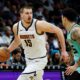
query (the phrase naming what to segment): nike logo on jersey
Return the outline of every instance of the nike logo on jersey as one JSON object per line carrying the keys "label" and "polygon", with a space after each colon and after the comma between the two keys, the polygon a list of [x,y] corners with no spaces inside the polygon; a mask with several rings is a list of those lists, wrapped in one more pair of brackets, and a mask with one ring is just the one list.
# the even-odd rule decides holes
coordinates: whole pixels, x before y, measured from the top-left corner
{"label": "nike logo on jersey", "polygon": [[20,29],[20,31],[24,31],[24,29]]}

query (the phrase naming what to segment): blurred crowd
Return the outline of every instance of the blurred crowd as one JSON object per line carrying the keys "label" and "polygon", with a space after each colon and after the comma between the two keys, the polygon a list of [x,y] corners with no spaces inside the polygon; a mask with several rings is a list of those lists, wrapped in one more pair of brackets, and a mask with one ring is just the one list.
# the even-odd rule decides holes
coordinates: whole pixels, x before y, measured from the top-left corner
{"label": "blurred crowd", "polygon": [[[10,44],[14,37],[13,38],[12,26],[15,22],[19,21],[20,18],[19,14],[19,10],[21,6],[25,4],[30,3],[33,5],[33,17],[41,20],[45,20],[60,27],[62,29],[66,39],[66,30],[64,29],[62,24],[61,23],[61,10],[65,8],[66,7],[71,7],[75,9],[80,15],[80,9],[79,11],[80,5],[78,4],[80,4],[79,0],[74,1],[76,0],[0,0],[0,46],[9,46],[9,44]],[[60,53],[59,44],[57,38],[55,34],[52,34],[46,33],[47,35],[47,42],[46,46],[48,58],[48,65],[59,65],[60,57]],[[10,59],[6,62],[4,63],[0,63],[0,66],[7,66],[5,67],[12,66],[17,66],[17,65],[21,66],[25,66],[25,60],[22,47],[21,46],[15,50],[11,53],[11,55]],[[80,20],[78,16],[78,22],[79,24],[79,20]]]}

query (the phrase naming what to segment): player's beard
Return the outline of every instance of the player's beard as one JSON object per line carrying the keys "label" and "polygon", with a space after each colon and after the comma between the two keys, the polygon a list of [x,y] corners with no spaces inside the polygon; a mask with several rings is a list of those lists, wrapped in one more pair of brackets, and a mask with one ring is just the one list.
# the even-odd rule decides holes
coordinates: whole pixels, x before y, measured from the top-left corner
{"label": "player's beard", "polygon": [[32,21],[31,17],[30,19],[29,17],[26,22],[26,23],[30,24]]}

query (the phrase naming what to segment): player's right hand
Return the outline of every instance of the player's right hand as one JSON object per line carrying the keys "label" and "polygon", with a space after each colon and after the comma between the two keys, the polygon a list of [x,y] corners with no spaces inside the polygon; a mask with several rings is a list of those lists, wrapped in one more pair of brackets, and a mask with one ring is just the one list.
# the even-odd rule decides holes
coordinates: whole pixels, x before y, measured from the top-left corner
{"label": "player's right hand", "polygon": [[65,51],[66,52],[62,52],[61,57],[61,58],[64,63],[68,63],[69,61],[69,54]]}

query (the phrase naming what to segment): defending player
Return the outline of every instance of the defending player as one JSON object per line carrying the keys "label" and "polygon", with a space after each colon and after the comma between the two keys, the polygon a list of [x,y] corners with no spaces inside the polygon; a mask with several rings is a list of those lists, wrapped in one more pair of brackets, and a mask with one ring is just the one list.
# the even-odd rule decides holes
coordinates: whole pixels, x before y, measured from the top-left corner
{"label": "defending player", "polygon": [[77,18],[77,14],[76,11],[71,8],[67,8],[63,10],[62,13],[62,23],[65,28],[66,28],[67,32],[67,40],[71,46],[71,47],[75,48],[72,50],[74,50],[73,54],[74,52],[74,56],[75,64],[71,66],[69,64],[66,69],[65,74],[69,76],[68,77],[67,76],[68,80],[80,80],[80,67],[79,69],[80,63],[80,40],[79,42],[80,38],[79,40],[80,32],[80,27],[76,22]]}

